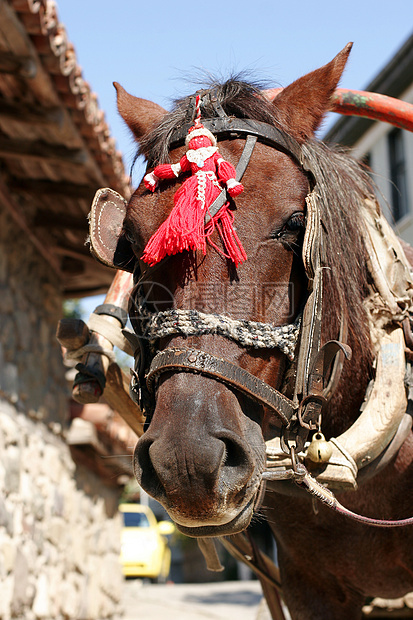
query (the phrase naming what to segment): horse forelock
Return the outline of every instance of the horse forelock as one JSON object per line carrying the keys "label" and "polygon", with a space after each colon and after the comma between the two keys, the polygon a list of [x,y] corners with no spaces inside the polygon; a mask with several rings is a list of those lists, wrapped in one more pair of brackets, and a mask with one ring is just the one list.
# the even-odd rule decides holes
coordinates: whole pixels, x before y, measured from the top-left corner
{"label": "horse forelock", "polygon": [[[232,78],[222,83],[211,81],[209,88],[198,91],[202,96],[201,109],[201,118],[213,118],[219,115],[213,103],[219,104],[228,116],[234,116],[238,118],[247,118],[276,125],[277,121],[272,103],[262,95],[263,84],[253,83],[236,78]],[[173,131],[192,120],[187,114],[194,110],[194,96],[190,95],[175,101],[172,111],[165,115],[159,124],[154,128],[141,140],[138,153],[145,156],[151,166],[169,161],[169,153]]]}

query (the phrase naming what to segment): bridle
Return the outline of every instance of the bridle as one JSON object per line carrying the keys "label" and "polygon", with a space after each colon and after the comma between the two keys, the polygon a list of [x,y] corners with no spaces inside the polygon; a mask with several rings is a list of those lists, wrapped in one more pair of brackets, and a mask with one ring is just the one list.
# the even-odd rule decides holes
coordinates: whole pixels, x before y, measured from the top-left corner
{"label": "bridle", "polygon": [[[322,265],[323,233],[318,212],[307,198],[308,211],[306,231],[304,241],[304,265],[309,281],[309,294],[303,310],[299,338],[297,368],[294,395],[291,399],[249,372],[228,361],[193,348],[169,348],[156,352],[153,341],[146,340],[142,326],[147,317],[148,311],[139,299],[142,286],[150,273],[159,267],[149,268],[144,274],[136,273],[129,312],[132,325],[137,336],[137,352],[131,384],[131,393],[145,411],[149,424],[155,405],[156,386],[159,377],[165,373],[187,372],[204,375],[228,385],[268,409],[271,420],[284,427],[283,444],[286,452],[290,451],[291,439],[296,452],[302,450],[310,430],[319,428],[321,410],[337,384],[341,369],[342,356],[350,357],[351,352],[348,346],[338,341],[331,341],[320,347],[322,316]],[[255,144],[259,141],[287,154],[309,178],[314,191],[314,178],[304,150],[298,142],[279,128],[264,122],[227,116],[217,101],[212,100],[208,92],[209,103],[213,104],[218,117],[202,119],[203,124],[219,139],[228,138],[245,138],[245,143],[243,151],[236,167],[236,179],[241,180],[250,160]],[[183,145],[192,121],[192,112],[190,108],[187,117],[188,121],[174,129],[170,137],[169,151]],[[229,198],[224,189],[209,209],[210,217],[216,214]],[[272,330],[275,326],[242,321],[253,329]],[[165,321],[176,311],[159,313]],[[174,333],[181,334],[183,330],[177,329]],[[278,345],[270,344],[267,348],[274,348]],[[199,333],[221,333],[217,331]],[[162,320],[157,323],[162,328]],[[159,264],[164,265],[167,258]]]}

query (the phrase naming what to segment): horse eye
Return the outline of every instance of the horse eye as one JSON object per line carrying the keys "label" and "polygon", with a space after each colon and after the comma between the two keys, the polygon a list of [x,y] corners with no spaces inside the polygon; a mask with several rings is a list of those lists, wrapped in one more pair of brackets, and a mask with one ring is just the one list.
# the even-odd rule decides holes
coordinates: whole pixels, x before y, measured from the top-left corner
{"label": "horse eye", "polygon": [[132,244],[133,244],[136,242],[134,237],[132,233],[129,229],[125,228],[123,232],[124,237]]}
{"label": "horse eye", "polygon": [[282,228],[272,234],[271,237],[274,239],[278,239],[282,238],[285,234],[293,232],[294,233],[298,232],[305,227],[305,218],[304,213],[300,212],[294,213],[282,227]]}
{"label": "horse eye", "polygon": [[284,230],[290,231],[294,232],[303,228],[305,224],[305,219],[304,214],[300,212],[301,213],[294,213],[287,222],[284,227]]}

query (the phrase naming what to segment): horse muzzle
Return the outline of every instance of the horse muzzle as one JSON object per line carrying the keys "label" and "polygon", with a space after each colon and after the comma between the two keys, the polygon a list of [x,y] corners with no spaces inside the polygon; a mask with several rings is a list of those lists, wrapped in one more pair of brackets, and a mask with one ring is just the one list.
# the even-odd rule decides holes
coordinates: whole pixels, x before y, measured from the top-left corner
{"label": "horse muzzle", "polygon": [[[208,378],[184,375],[173,375],[160,387],[156,409],[149,428],[137,443],[134,456],[134,466],[136,478],[144,490],[162,504],[182,532],[192,536],[220,535],[214,531],[228,530],[231,534],[246,528],[251,518],[255,499],[260,486],[262,473],[265,467],[265,445],[259,425],[243,414],[237,399],[233,392]],[[174,399],[170,389],[179,383],[180,394],[185,393],[185,398]],[[182,391],[182,383],[186,384],[186,392]]]}

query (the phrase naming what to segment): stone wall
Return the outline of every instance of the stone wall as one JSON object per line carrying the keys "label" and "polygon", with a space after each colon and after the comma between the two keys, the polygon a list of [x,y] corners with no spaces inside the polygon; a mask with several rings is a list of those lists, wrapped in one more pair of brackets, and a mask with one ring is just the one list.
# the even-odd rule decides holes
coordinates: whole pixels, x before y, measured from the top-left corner
{"label": "stone wall", "polygon": [[122,582],[119,560],[120,532],[120,519],[117,512],[118,492],[116,487],[109,487],[86,468],[75,465],[65,441],[68,415],[68,397],[60,349],[55,339],[56,324],[62,313],[62,301],[59,282],[55,274],[5,214],[0,213],[0,593],[0,619],[5,620],[11,618],[63,620],[72,619],[83,620],[119,617],[119,605]]}

